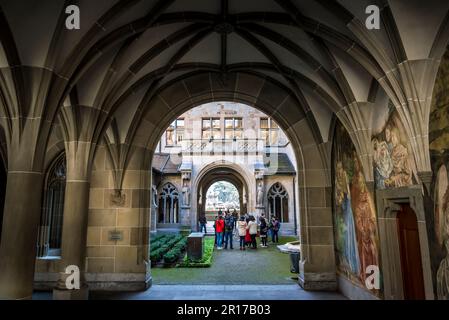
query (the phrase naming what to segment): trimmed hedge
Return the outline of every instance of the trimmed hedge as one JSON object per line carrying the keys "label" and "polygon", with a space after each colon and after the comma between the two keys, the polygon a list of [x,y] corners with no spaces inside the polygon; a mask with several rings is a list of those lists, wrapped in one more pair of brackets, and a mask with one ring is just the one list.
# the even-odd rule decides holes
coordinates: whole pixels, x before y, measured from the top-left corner
{"label": "trimmed hedge", "polygon": [[163,259],[165,262],[170,263],[174,262],[178,259],[182,252],[185,248],[188,240],[181,235],[163,235],[165,236],[156,237],[154,242],[151,245],[150,259],[154,264]]}

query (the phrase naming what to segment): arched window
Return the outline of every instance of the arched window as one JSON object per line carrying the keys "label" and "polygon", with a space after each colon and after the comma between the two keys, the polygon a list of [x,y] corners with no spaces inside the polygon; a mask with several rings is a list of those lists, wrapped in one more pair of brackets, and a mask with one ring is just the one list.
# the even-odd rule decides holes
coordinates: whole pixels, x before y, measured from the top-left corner
{"label": "arched window", "polygon": [[44,195],[44,201],[40,224],[38,239],[38,257],[53,256],[60,256],[61,252],[62,229],[64,205],[64,200],[66,180],[66,164],[65,155],[63,154],[57,158],[50,168],[47,174]]}
{"label": "arched window", "polygon": [[159,210],[158,219],[158,223],[179,223],[179,195],[178,191],[174,185],[168,182],[162,189],[159,199],[159,204],[158,208]]}
{"label": "arched window", "polygon": [[289,222],[288,201],[288,194],[284,187],[279,183],[275,183],[270,189],[267,196],[268,200],[269,212],[270,216],[276,216],[280,222]]}

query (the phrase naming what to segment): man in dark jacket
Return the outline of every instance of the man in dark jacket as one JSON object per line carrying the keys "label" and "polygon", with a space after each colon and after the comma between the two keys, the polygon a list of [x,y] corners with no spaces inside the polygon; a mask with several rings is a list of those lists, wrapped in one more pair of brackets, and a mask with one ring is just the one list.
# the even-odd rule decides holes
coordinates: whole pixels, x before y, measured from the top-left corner
{"label": "man in dark jacket", "polygon": [[225,218],[225,248],[226,250],[228,246],[228,242],[230,245],[230,249],[233,249],[233,236],[234,222],[234,218],[228,211]]}
{"label": "man in dark jacket", "polygon": [[199,219],[200,227],[200,232],[203,232],[203,228],[204,229],[204,233],[207,233],[206,224],[207,226],[207,220],[205,214],[202,214]]}

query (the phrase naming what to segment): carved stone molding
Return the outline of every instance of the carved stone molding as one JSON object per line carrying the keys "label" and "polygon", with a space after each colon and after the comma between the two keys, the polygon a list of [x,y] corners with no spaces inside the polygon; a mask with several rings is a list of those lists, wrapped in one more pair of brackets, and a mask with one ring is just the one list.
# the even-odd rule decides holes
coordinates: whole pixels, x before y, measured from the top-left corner
{"label": "carved stone molding", "polygon": [[124,207],[126,202],[126,194],[122,193],[122,191],[120,190],[115,190],[110,196],[110,201],[111,205],[118,207]]}

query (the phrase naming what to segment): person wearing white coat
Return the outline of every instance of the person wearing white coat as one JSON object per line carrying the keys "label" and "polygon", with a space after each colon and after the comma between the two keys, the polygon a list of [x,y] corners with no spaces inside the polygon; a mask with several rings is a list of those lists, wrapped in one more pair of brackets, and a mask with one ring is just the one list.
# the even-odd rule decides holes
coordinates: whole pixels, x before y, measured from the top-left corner
{"label": "person wearing white coat", "polygon": [[244,216],[241,216],[240,219],[237,224],[238,232],[240,239],[240,250],[245,250],[245,238],[247,227],[247,223]]}

